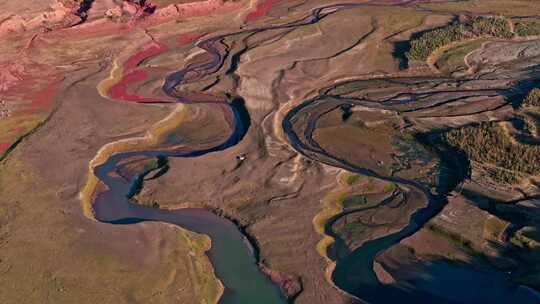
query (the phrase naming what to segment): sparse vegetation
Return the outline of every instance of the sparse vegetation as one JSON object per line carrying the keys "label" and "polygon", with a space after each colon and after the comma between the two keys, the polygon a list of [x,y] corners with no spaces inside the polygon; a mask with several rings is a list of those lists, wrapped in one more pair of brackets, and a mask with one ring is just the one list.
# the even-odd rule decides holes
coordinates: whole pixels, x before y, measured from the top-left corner
{"label": "sparse vegetation", "polygon": [[523,117],[524,126],[524,130],[531,136],[536,137],[538,137],[538,128],[537,123],[538,123],[536,119],[530,116],[527,116]]}
{"label": "sparse vegetation", "polygon": [[499,217],[492,216],[487,219],[484,225],[484,231],[483,231],[485,238],[496,240],[498,240],[501,234],[504,230],[508,224],[508,223],[498,218]]}
{"label": "sparse vegetation", "polygon": [[540,173],[540,146],[526,144],[518,142],[513,142],[497,123],[486,123],[478,126],[465,127],[447,132],[443,136],[448,143],[464,151],[468,156],[470,160],[477,162],[489,168],[489,173],[494,180],[501,183],[514,184],[519,181],[521,174],[536,175]]}
{"label": "sparse vegetation", "polygon": [[510,38],[514,35],[506,18],[498,17],[496,18],[476,17],[465,23],[455,23],[442,28],[432,30],[425,33],[418,38],[411,41],[411,50],[405,54],[409,60],[415,60],[424,61],[436,50],[450,44],[461,40],[485,37]]}
{"label": "sparse vegetation", "polygon": [[488,36],[508,39],[513,37],[513,35],[509,22],[506,18],[500,17],[487,18],[483,17],[474,17],[471,22],[466,25],[472,29],[473,36]]}
{"label": "sparse vegetation", "polygon": [[467,250],[473,250],[471,241],[465,238],[461,235],[450,231],[438,225],[432,224],[427,224],[426,227],[427,229],[448,240],[455,245],[463,248]]}
{"label": "sparse vegetation", "polygon": [[515,22],[514,26],[516,34],[519,36],[523,37],[540,35],[540,22],[530,21],[525,21],[523,22]]}
{"label": "sparse vegetation", "polygon": [[8,213],[7,208],[1,207],[0,208],[0,227],[5,219],[6,221],[8,217]]}
{"label": "sparse vegetation", "polygon": [[347,223],[340,227],[337,232],[345,238],[348,239],[353,239],[360,236],[363,232],[365,232],[367,227],[364,225],[360,223],[356,223],[352,222],[354,223]]}
{"label": "sparse vegetation", "polygon": [[344,208],[348,208],[357,207],[358,206],[367,204],[367,200],[365,196],[361,195],[354,195],[348,197],[343,200],[343,206]]}

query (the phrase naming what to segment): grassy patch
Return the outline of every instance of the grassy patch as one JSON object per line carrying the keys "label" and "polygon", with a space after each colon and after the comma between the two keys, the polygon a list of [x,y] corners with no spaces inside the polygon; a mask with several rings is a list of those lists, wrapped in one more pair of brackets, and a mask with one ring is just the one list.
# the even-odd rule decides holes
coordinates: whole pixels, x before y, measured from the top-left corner
{"label": "grassy patch", "polygon": [[195,288],[195,292],[200,304],[213,304],[218,302],[223,292],[223,286],[219,280],[215,276],[213,268],[205,254],[205,252],[211,248],[211,240],[208,236],[194,233],[187,230],[181,229],[180,234],[181,237],[193,254],[190,258],[190,263],[189,268],[190,278]]}
{"label": "grassy patch", "polygon": [[488,218],[484,224],[484,238],[489,239],[498,240],[501,235],[508,224],[508,222],[506,222],[494,216],[492,216]]}
{"label": "grassy patch", "polygon": [[437,60],[436,65],[439,69],[446,72],[450,72],[460,67],[464,67],[465,64],[464,59],[467,55],[475,50],[481,46],[485,41],[483,39],[462,45],[447,51]]}
{"label": "grassy patch", "polygon": [[419,37],[411,41],[411,50],[405,54],[408,60],[413,60],[424,61],[436,50],[452,43],[468,39],[472,39],[484,37],[511,38],[513,35],[508,21],[504,18],[496,18],[476,17],[464,23],[455,23],[441,28],[426,32]]}
{"label": "grassy patch", "polygon": [[383,189],[384,192],[388,193],[392,192],[396,189],[396,185],[393,183],[389,183],[385,185]]}
{"label": "grassy patch", "polygon": [[345,179],[346,184],[350,186],[355,184],[360,180],[361,176],[357,174],[351,174],[353,175],[348,175]]}
{"label": "grassy patch", "polygon": [[325,233],[325,226],[329,219],[343,211],[343,202],[347,195],[347,194],[342,187],[334,192],[329,193],[322,201],[322,208],[320,212],[313,218],[313,225],[316,232],[323,237],[317,244],[316,249],[319,255],[330,261],[327,255],[327,251],[328,247],[334,243],[334,239]]}

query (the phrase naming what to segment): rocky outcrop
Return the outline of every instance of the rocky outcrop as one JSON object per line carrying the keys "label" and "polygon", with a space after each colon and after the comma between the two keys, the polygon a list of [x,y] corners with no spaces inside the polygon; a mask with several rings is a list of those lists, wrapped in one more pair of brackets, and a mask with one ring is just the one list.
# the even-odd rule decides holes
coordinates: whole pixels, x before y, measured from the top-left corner
{"label": "rocky outcrop", "polygon": [[271,280],[280,286],[282,292],[288,299],[292,299],[296,297],[302,290],[302,284],[300,278],[274,270],[271,269],[262,263],[261,262],[259,266],[262,272],[269,276]]}
{"label": "rocky outcrop", "polygon": [[61,0],[54,0],[47,11],[28,16],[24,16],[15,14],[9,14],[0,15],[0,36],[10,33],[16,33],[38,29],[49,30],[56,27],[60,27],[72,25],[80,21],[80,17],[76,15],[79,8],[75,1]]}

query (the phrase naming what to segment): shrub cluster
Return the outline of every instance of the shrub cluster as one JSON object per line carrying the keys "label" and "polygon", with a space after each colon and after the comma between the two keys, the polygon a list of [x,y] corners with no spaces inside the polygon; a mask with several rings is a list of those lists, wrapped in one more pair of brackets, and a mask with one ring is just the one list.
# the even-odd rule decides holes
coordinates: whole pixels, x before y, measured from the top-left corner
{"label": "shrub cluster", "polygon": [[540,105],[540,88],[535,88],[533,89],[532,89],[524,100],[523,102],[523,106],[535,107],[539,107]]}
{"label": "shrub cluster", "polygon": [[502,183],[514,184],[518,181],[521,174],[536,175],[540,173],[540,146],[526,144],[512,141],[497,124],[491,123],[487,123],[474,127],[466,127],[453,130],[444,134],[443,137],[448,143],[460,149],[466,153],[471,160],[482,164],[494,166],[490,173],[495,180]]}
{"label": "shrub cluster", "polygon": [[435,50],[451,43],[470,38],[490,37],[507,38],[511,38],[513,34],[507,19],[500,17],[476,17],[464,23],[456,23],[437,29],[425,33],[418,38],[411,41],[411,49],[405,54],[409,60],[426,60]]}
{"label": "shrub cluster", "polygon": [[470,23],[470,27],[473,34],[480,37],[486,36],[509,39],[513,37],[513,34],[511,30],[510,25],[507,19],[501,17],[499,18],[495,18],[475,17]]}
{"label": "shrub cluster", "polygon": [[516,22],[514,25],[515,31],[517,35],[522,37],[531,36],[535,36],[540,35],[540,22],[528,21],[524,21],[526,22]]}
{"label": "shrub cluster", "polygon": [[461,40],[466,38],[465,33],[466,33],[463,29],[463,25],[455,24],[442,28],[433,30],[424,34],[417,39],[411,41],[411,49],[405,54],[409,60],[426,60],[431,53],[437,49],[453,42]]}

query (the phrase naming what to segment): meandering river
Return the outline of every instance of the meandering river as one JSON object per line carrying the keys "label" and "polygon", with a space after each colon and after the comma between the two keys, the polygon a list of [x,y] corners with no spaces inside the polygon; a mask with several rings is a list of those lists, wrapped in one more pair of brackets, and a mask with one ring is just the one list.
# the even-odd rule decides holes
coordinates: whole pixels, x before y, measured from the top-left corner
{"label": "meandering river", "polygon": [[[241,103],[228,101],[224,98],[201,93],[184,93],[177,88],[185,83],[193,82],[220,69],[226,56],[217,46],[224,38],[245,33],[254,33],[302,26],[315,23],[328,14],[340,9],[358,6],[362,4],[337,4],[315,9],[310,16],[299,21],[281,25],[245,30],[210,38],[196,44],[209,55],[209,60],[188,65],[185,69],[170,74],[166,79],[162,89],[170,97],[177,102],[188,104],[215,103],[227,106],[220,107],[230,123],[233,131],[231,136],[215,147],[202,150],[154,150],[117,153],[94,169],[95,176],[107,186],[107,190],[98,194],[93,205],[96,217],[100,221],[112,224],[131,224],[144,221],[155,221],[173,224],[195,232],[209,235],[213,242],[208,254],[217,275],[226,288],[220,303],[244,303],[277,304],[286,302],[278,287],[258,268],[255,250],[239,229],[230,221],[205,210],[195,209],[166,210],[131,204],[128,199],[134,183],[112,174],[121,161],[134,156],[157,157],[194,157],[226,149],[240,142],[249,127],[249,115]],[[292,109],[285,117],[282,125],[291,145],[296,151],[313,160],[350,171],[414,188],[423,193],[428,202],[427,207],[419,209],[411,216],[409,224],[397,232],[365,243],[343,259],[338,261],[332,277],[337,287],[370,303],[389,303],[397,300],[404,301],[412,300],[416,303],[454,303],[461,299],[441,297],[429,292],[436,284],[424,284],[422,288],[407,290],[384,286],[379,281],[373,270],[373,261],[378,254],[417,232],[423,225],[441,211],[447,202],[447,195],[467,174],[456,158],[445,154],[443,158],[453,171],[455,180],[448,183],[448,188],[433,194],[430,189],[418,182],[392,176],[382,176],[372,171],[330,154],[320,147],[312,137],[316,122],[322,113],[310,112],[317,103],[324,102],[319,97],[307,101]],[[435,273],[443,277],[455,277],[455,273],[466,274],[448,266],[437,266]],[[300,115],[307,115],[306,125],[298,131],[292,123]],[[532,299],[539,303],[540,299],[533,293],[523,292],[523,304]],[[499,288],[508,281],[503,278],[494,287]],[[466,276],[478,275],[479,281],[483,277],[474,271]]]}

